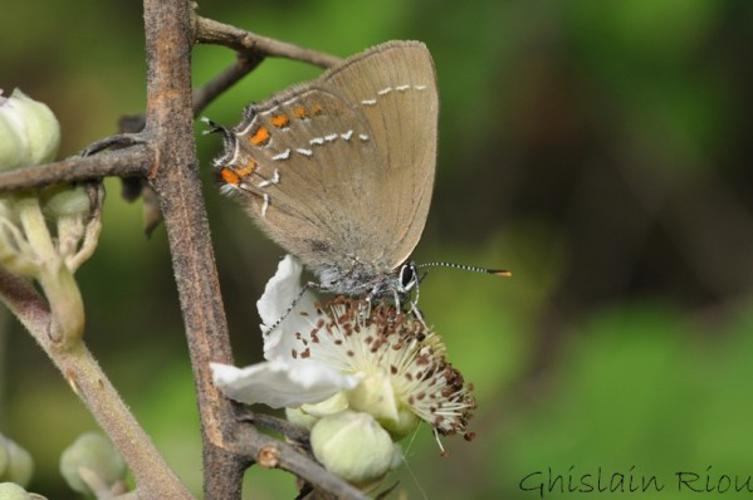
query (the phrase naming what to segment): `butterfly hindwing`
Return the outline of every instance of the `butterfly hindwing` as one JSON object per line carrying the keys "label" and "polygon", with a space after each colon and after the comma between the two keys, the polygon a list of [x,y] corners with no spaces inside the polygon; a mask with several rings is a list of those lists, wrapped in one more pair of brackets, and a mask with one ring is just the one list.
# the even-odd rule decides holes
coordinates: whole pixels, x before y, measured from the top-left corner
{"label": "butterfly hindwing", "polygon": [[226,190],[235,193],[257,222],[275,241],[313,267],[327,264],[372,243],[373,235],[369,220],[352,219],[348,209],[377,194],[369,190],[378,171],[371,163],[383,164],[373,143],[358,138],[371,133],[367,122],[360,112],[332,91],[307,85],[293,88],[247,110],[247,118],[231,131],[232,137],[220,168],[235,184],[228,182]]}

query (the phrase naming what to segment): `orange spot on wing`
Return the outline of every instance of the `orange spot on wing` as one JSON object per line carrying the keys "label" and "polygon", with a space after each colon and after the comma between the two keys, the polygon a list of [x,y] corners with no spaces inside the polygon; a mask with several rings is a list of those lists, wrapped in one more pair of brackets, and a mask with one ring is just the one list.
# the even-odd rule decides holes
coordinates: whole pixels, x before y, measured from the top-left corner
{"label": "orange spot on wing", "polygon": [[238,185],[240,182],[240,177],[236,172],[229,168],[223,167],[219,172],[220,179],[228,184],[234,185]]}
{"label": "orange spot on wing", "polygon": [[312,115],[317,115],[321,114],[323,110],[321,106],[317,103],[316,103],[312,105],[311,111]]}
{"label": "orange spot on wing", "polygon": [[252,145],[257,146],[265,144],[269,140],[270,136],[268,128],[261,126],[263,127],[259,127],[249,139],[249,141]]}
{"label": "orange spot on wing", "polygon": [[246,164],[239,168],[234,171],[239,177],[245,177],[251,175],[256,169],[258,164],[254,159],[250,159]]}
{"label": "orange spot on wing", "polygon": [[297,118],[301,119],[306,118],[307,114],[305,108],[302,106],[295,106],[293,109],[293,113]]}
{"label": "orange spot on wing", "polygon": [[271,118],[271,122],[275,127],[279,128],[283,128],[288,126],[289,124],[289,119],[286,115],[282,114],[278,115],[276,115]]}

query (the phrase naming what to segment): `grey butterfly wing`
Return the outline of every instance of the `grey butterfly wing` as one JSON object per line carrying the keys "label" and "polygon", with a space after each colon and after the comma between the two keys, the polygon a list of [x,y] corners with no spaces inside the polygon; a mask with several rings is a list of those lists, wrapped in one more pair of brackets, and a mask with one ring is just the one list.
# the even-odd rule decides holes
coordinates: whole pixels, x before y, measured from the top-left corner
{"label": "grey butterfly wing", "polygon": [[381,154],[374,143],[360,138],[371,136],[369,124],[363,115],[333,89],[319,88],[316,82],[294,87],[250,108],[245,119],[228,134],[225,154],[215,161],[225,191],[235,194],[260,227],[274,240],[313,269],[336,265],[347,268],[349,260],[353,260],[359,250],[378,245],[379,236],[368,213],[354,212],[355,207],[362,205],[377,206],[379,193],[371,189],[382,165]]}
{"label": "grey butterfly wing", "polygon": [[[371,262],[382,262],[387,269],[394,269],[407,259],[417,244],[425,225],[431,200],[435,174],[438,110],[438,99],[434,66],[430,53],[423,43],[412,41],[392,41],[372,48],[351,58],[322,77],[327,86],[336,88],[338,93],[357,107],[367,119],[375,143],[385,164],[371,166],[380,170],[380,183],[372,187],[379,191],[378,201],[380,208],[379,229],[382,237],[380,246],[362,250],[360,257]],[[363,206],[362,210],[374,210],[369,206]]]}

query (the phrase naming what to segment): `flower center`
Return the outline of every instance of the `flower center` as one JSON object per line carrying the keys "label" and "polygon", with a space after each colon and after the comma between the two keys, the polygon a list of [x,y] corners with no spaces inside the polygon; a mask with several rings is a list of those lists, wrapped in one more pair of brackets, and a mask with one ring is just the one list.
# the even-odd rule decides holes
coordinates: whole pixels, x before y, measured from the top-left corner
{"label": "flower center", "polygon": [[359,386],[347,394],[352,408],[370,413],[381,422],[394,424],[406,421],[405,408],[434,427],[442,434],[465,433],[475,403],[470,386],[466,384],[461,374],[445,359],[445,348],[439,337],[420,322],[384,303],[376,304],[367,315],[364,301],[339,296],[324,305],[317,304],[318,320],[308,332],[294,332],[300,348],[291,350],[292,358],[310,358],[333,366],[345,373],[362,375],[363,379]]}

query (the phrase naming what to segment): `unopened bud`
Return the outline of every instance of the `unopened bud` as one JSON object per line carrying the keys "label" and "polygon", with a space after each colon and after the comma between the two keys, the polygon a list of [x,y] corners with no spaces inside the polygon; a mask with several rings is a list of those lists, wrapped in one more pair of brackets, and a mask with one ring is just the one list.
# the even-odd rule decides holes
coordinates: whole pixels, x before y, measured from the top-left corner
{"label": "unopened bud", "polygon": [[380,479],[388,472],[395,462],[395,446],[388,432],[383,429],[370,414],[344,411],[337,414],[324,417],[315,424],[310,435],[311,446],[315,456],[328,470],[354,485],[366,486]]}
{"label": "unopened bud", "polygon": [[31,498],[24,488],[17,484],[10,482],[2,482],[0,485],[0,499],[5,500],[28,500]]}
{"label": "unopened bud", "polygon": [[124,477],[126,470],[125,462],[121,456],[106,437],[97,432],[87,432],[78,437],[63,453],[60,460],[60,471],[70,488],[78,492],[90,495],[94,494],[87,482],[82,479],[81,469],[86,469],[96,475],[103,483],[110,486]]}
{"label": "unopened bud", "polygon": [[29,452],[10,439],[0,436],[0,445],[5,451],[7,455],[7,463],[4,472],[0,473],[0,480],[13,482],[25,487],[29,484],[34,470],[34,462]]}
{"label": "unopened bud", "polygon": [[45,198],[43,209],[46,215],[55,218],[69,216],[73,217],[80,216],[84,216],[90,212],[90,199],[83,186],[55,186],[52,190],[44,192]]}
{"label": "unopened bud", "polygon": [[52,111],[43,103],[31,99],[18,89],[15,89],[10,97],[3,97],[0,91],[0,169],[11,169],[19,166],[40,164],[53,159],[57,153],[60,142],[60,126]]}

